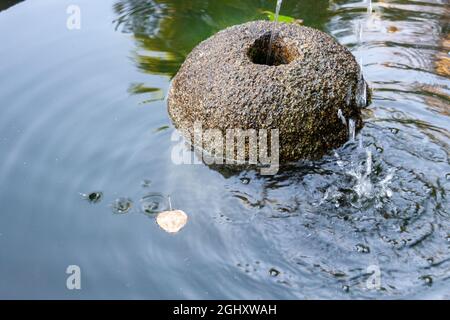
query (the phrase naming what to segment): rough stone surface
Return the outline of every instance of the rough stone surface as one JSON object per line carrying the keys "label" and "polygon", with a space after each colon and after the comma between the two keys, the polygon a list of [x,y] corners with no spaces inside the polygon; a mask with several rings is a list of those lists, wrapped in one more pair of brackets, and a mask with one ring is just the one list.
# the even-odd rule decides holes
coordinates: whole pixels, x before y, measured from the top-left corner
{"label": "rough stone surface", "polygon": [[[361,107],[358,92],[362,93],[361,86],[367,92],[364,105],[368,104],[370,91],[361,75],[359,66],[352,54],[328,35],[312,28],[289,24],[278,24],[275,30],[272,47],[274,53],[269,65],[265,64],[273,22],[257,21],[228,28],[199,44],[190,54],[174,79],[169,95],[168,104],[169,113],[175,125],[188,139],[192,138],[194,122],[199,121],[205,129],[218,129],[225,134],[226,129],[279,129],[280,149],[280,162],[284,163],[301,159],[318,159],[332,149],[340,146],[348,140],[348,121],[345,125],[337,115],[340,108],[346,120],[355,119],[357,129],[362,128]],[[202,146],[196,146],[208,151],[215,147],[204,141]]]}

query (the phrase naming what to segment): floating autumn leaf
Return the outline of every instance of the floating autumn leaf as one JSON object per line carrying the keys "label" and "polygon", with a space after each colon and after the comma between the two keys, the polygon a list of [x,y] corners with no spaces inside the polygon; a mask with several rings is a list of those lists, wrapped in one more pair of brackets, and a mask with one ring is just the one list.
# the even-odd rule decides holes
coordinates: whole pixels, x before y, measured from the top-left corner
{"label": "floating autumn leaf", "polygon": [[169,233],[176,233],[180,231],[187,223],[188,217],[186,213],[180,210],[174,210],[172,211],[166,211],[159,213],[156,219],[157,224],[165,231]]}
{"label": "floating autumn leaf", "polygon": [[399,30],[396,26],[392,25],[387,28],[388,33],[394,33],[399,31]]}

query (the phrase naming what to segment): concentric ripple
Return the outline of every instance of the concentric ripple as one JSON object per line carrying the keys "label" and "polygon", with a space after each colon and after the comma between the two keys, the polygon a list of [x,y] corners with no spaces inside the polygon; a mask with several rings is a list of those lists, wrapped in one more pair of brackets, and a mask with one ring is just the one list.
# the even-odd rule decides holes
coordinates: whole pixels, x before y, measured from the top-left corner
{"label": "concentric ripple", "polygon": [[[0,102],[0,198],[2,205],[0,220],[0,298],[123,298],[192,299],[349,298],[449,298],[450,272],[450,131],[450,50],[447,1],[373,1],[371,15],[367,12],[368,2],[315,0],[284,1],[281,11],[330,34],[353,52],[373,90],[373,104],[364,110],[365,128],[350,142],[316,162],[303,162],[284,168],[275,176],[265,177],[253,171],[227,172],[201,164],[176,166],[171,160],[173,127],[168,116],[164,99],[171,79],[193,47],[217,31],[233,24],[264,18],[263,10],[274,10],[274,1],[239,1],[141,0],[77,1],[82,13],[81,30],[66,29],[68,0],[49,0],[44,4],[26,0],[0,9],[0,30],[14,30],[0,33]],[[155,214],[168,209],[181,210],[189,216],[189,223],[176,235],[167,234],[156,225]],[[82,291],[75,293],[65,289],[67,266],[79,265],[83,275]]]}

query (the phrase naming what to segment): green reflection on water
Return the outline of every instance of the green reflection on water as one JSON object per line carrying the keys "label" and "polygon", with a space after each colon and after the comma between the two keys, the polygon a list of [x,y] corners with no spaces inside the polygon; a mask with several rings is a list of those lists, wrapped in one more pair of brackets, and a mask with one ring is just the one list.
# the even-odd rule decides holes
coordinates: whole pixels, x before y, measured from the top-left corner
{"label": "green reflection on water", "polygon": [[[224,28],[249,21],[268,19],[263,11],[274,10],[275,1],[250,0],[246,1],[236,0],[219,1],[171,0],[120,0],[115,3],[114,10],[117,15],[116,28],[124,32],[133,34],[136,40],[137,46],[135,58],[137,65],[142,71],[152,74],[158,74],[173,77],[176,73],[186,57],[197,44]],[[304,1],[284,1],[281,9],[281,13],[297,19],[302,19],[305,25],[311,26],[323,30],[329,16],[328,8],[329,2],[325,0],[306,0]]]}

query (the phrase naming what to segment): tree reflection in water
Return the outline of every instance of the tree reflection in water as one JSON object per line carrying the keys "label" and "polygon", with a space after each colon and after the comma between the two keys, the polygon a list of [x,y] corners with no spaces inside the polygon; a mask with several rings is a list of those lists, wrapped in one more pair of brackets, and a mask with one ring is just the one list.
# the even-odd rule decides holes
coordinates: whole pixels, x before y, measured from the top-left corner
{"label": "tree reflection in water", "polygon": [[[139,69],[145,72],[173,77],[187,56],[197,44],[220,30],[229,26],[255,20],[266,19],[262,11],[269,10],[274,11],[274,1],[262,0],[197,1],[175,0],[118,0],[114,6],[114,10],[117,15],[115,22],[116,28],[122,32],[134,34],[137,44],[137,49],[134,57]],[[320,0],[307,0],[303,1],[286,1],[283,5],[281,12],[296,18],[304,20],[306,25],[313,26],[322,30],[328,18],[328,1]]]}

